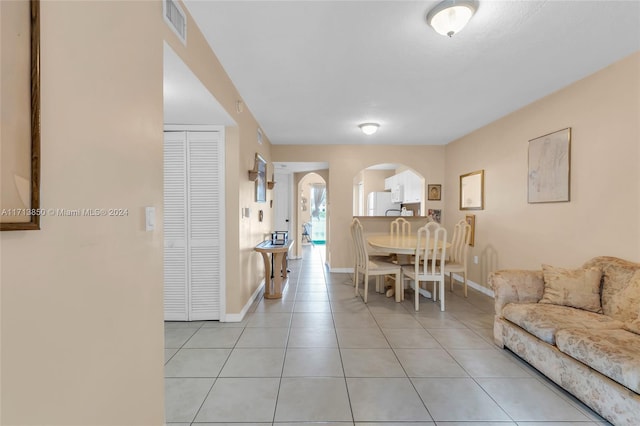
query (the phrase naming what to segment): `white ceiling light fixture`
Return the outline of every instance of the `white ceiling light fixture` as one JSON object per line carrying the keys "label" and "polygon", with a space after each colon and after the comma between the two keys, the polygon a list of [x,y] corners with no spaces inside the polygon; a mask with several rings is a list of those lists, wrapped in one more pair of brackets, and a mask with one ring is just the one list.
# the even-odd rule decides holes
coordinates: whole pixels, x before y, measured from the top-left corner
{"label": "white ceiling light fixture", "polygon": [[369,136],[375,134],[380,126],[378,123],[363,123],[358,126],[365,135]]}
{"label": "white ceiling light fixture", "polygon": [[427,22],[437,33],[451,37],[463,29],[477,10],[478,3],[474,0],[444,0],[428,12],[427,17]]}

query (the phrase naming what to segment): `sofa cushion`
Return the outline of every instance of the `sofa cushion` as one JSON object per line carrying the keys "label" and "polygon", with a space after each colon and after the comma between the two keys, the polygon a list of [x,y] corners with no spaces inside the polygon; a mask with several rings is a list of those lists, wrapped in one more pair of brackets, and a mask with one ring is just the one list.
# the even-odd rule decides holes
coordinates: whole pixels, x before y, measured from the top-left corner
{"label": "sofa cushion", "polygon": [[542,265],[544,280],[544,289],[543,296],[539,303],[551,304],[567,306],[586,310],[598,313],[602,313],[600,297],[600,289],[602,273],[600,269],[594,268],[577,269],[573,270],[555,267],[548,265]]}
{"label": "sofa cushion", "polygon": [[594,258],[584,264],[584,268],[597,267],[603,271],[601,295],[601,301],[604,314],[624,322],[634,321],[638,317],[638,308],[640,305],[640,264],[612,257],[603,256]]}
{"label": "sofa cushion", "polygon": [[625,323],[624,327],[626,330],[640,335],[640,319],[634,321],[629,323]]}
{"label": "sofa cushion", "polygon": [[559,350],[594,369],[637,393],[640,393],[640,335],[623,330],[603,330],[566,329],[557,331],[556,338],[557,346]]}
{"label": "sofa cushion", "polygon": [[640,335],[640,317],[635,320],[630,322],[625,323],[623,328],[629,331]]}
{"label": "sofa cushion", "polygon": [[540,339],[555,346],[555,335],[558,330],[569,328],[584,329],[621,329],[624,324],[620,321],[614,320],[606,316],[583,310],[558,305],[534,303],[527,303],[523,304],[511,303],[504,306],[502,314],[504,318],[519,326]]}

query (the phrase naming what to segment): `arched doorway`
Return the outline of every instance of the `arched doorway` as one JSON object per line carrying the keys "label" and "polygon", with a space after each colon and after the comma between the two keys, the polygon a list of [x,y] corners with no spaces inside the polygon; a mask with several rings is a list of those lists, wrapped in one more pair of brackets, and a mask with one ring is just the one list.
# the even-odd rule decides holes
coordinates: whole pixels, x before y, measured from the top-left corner
{"label": "arched doorway", "polygon": [[298,223],[302,226],[301,244],[307,244],[322,245],[326,244],[327,212],[327,196],[326,181],[319,175],[313,172],[307,174],[299,181],[297,191],[299,200],[298,217]]}

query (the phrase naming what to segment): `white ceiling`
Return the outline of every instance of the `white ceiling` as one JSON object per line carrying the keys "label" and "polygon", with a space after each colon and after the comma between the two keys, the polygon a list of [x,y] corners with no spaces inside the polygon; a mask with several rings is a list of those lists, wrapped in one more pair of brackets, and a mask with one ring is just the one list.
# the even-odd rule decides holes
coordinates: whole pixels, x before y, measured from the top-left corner
{"label": "white ceiling", "polygon": [[[594,72],[640,49],[640,1],[479,1],[478,11],[466,28],[452,38],[440,36],[425,23],[425,15],[438,1],[216,1],[186,0],[186,5],[250,109],[273,144],[445,144]],[[374,136],[364,136],[356,125],[368,121],[380,122],[380,130]]]}

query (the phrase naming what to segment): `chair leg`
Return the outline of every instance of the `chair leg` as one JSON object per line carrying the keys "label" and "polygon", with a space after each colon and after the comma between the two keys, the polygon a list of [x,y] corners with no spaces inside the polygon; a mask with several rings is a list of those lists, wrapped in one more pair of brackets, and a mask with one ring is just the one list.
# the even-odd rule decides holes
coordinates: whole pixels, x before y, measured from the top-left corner
{"label": "chair leg", "polygon": [[464,291],[464,296],[465,298],[468,297],[467,286],[467,281],[466,272],[463,272]]}
{"label": "chair leg", "polygon": [[440,309],[441,311],[445,311],[445,294],[444,290],[445,286],[444,277],[439,281],[440,293]]}
{"label": "chair leg", "polygon": [[415,303],[414,301],[415,307],[415,311],[419,311],[419,281],[415,280],[414,283]]}
{"label": "chair leg", "polygon": [[437,300],[436,283],[434,280],[433,284],[432,299],[435,303]]}
{"label": "chair leg", "polygon": [[397,272],[395,275],[395,298],[396,302],[401,302],[402,300],[402,292],[403,294],[402,287],[402,282],[400,278],[401,273]]}
{"label": "chair leg", "polygon": [[357,297],[359,294],[359,272],[357,268],[356,267],[356,271],[354,273],[354,288],[355,296]]}
{"label": "chair leg", "polygon": [[365,305],[367,302],[368,290],[368,286],[369,276],[367,272],[365,272],[364,277],[365,281],[364,282],[364,297],[363,297]]}
{"label": "chair leg", "polygon": [[450,290],[452,293],[454,289],[454,285],[453,272],[450,272],[449,275],[450,286]]}

